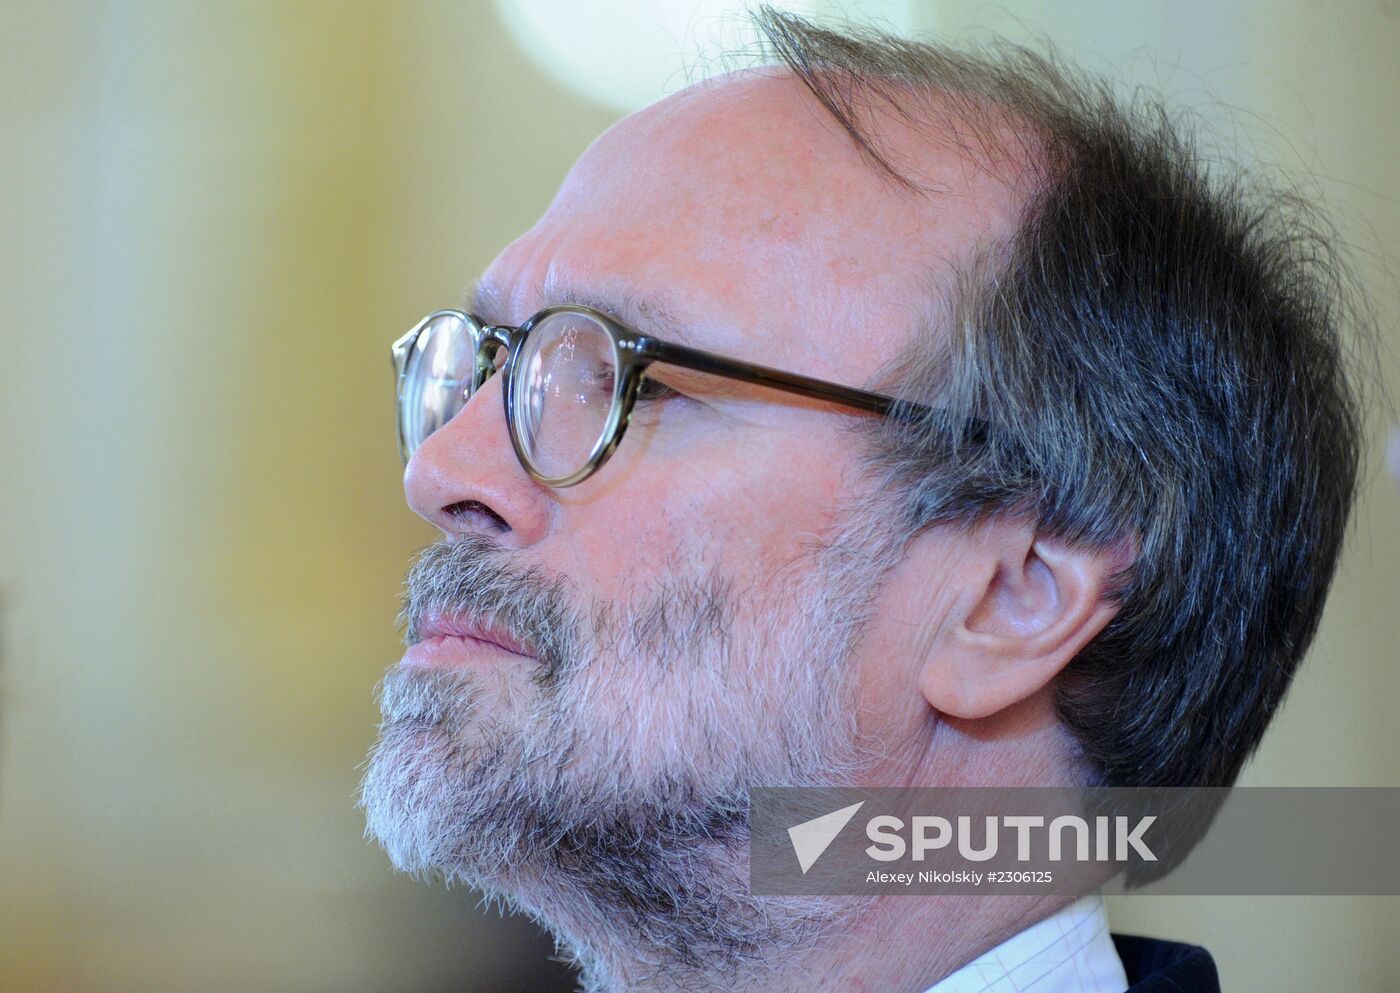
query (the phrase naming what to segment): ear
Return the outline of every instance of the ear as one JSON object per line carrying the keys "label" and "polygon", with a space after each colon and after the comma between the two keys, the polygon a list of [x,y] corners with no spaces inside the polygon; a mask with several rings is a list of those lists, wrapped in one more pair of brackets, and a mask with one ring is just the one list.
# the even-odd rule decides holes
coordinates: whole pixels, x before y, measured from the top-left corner
{"label": "ear", "polygon": [[962,587],[920,673],[919,687],[931,707],[951,717],[980,720],[1031,696],[1047,685],[1108,623],[1118,608],[1105,598],[1112,578],[1133,562],[1133,543],[1126,541],[1106,550],[1073,545],[1057,539],[1038,537],[1026,521],[993,521],[978,529],[959,574]]}

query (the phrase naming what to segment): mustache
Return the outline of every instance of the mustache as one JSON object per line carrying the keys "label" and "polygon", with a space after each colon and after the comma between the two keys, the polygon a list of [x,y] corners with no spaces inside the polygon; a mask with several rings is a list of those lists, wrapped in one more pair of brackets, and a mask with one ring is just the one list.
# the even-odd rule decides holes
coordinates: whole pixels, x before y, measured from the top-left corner
{"label": "mustache", "polygon": [[545,686],[556,682],[571,664],[580,663],[580,624],[561,579],[548,577],[537,567],[522,568],[507,560],[511,553],[490,538],[476,534],[466,534],[425,547],[418,555],[406,576],[399,619],[407,646],[421,641],[425,618],[433,614],[461,614],[496,627],[527,646],[540,664],[534,678]]}

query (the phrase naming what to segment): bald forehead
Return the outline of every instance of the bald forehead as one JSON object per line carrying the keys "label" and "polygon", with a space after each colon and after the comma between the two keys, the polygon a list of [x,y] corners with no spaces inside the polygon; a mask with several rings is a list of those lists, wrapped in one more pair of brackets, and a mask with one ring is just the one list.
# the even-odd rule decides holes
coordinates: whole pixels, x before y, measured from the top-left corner
{"label": "bald forehead", "polygon": [[882,135],[902,159],[914,161],[934,192],[919,197],[899,187],[867,161],[799,81],[785,70],[770,68],[731,74],[693,86],[618,123],[595,142],[571,171],[545,218],[522,242],[514,268],[531,265],[525,250],[533,248],[536,267],[570,268],[563,281],[577,285],[598,272],[621,275],[643,290],[663,285],[680,311],[728,306],[738,320],[772,322],[782,320],[908,324],[943,271],[1011,231],[1024,198],[1014,182],[958,148],[935,141],[892,119]]}
{"label": "bald forehead", "polygon": [[711,198],[722,189],[726,198],[752,208],[762,202],[821,216],[842,214],[881,221],[890,235],[919,229],[925,219],[942,218],[955,211],[983,215],[985,221],[1019,199],[1010,169],[988,170],[985,157],[929,138],[930,134],[889,116],[878,121],[882,143],[917,170],[934,193],[927,197],[911,196],[863,158],[852,141],[825,112],[802,83],[784,70],[769,69],[731,74],[695,85],[626,119],[604,134],[579,164],[574,176],[594,182],[608,178],[681,184],[676,191],[689,190],[689,177],[709,183]]}

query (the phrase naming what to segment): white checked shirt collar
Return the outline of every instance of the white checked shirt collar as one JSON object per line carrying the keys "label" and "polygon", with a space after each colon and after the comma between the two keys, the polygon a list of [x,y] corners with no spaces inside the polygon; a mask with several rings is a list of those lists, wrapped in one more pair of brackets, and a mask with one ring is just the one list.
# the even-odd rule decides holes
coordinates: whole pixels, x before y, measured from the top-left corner
{"label": "white checked shirt collar", "polygon": [[1128,987],[1126,976],[1110,935],[1102,897],[1096,892],[1085,897],[1016,934],[934,985],[925,993],[1124,993]]}

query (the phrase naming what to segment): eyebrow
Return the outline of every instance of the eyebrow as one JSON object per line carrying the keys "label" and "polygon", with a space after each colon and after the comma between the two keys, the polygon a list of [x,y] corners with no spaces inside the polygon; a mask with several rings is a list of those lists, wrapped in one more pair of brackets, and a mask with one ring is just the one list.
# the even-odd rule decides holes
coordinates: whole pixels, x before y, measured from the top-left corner
{"label": "eyebrow", "polygon": [[[543,307],[565,304],[585,306],[602,312],[642,334],[693,347],[704,347],[695,341],[691,323],[681,319],[663,302],[634,289],[625,287],[601,289],[554,280],[546,287],[538,287],[533,297],[544,301]],[[477,280],[464,295],[464,308],[473,315],[492,324],[502,323],[508,312],[507,294],[499,285]]]}
{"label": "eyebrow", "polygon": [[[570,304],[596,309],[660,343],[661,351],[654,361],[668,371],[657,378],[674,386],[701,377],[702,393],[740,398],[772,387],[806,399],[840,403],[874,411],[873,402],[886,402],[877,412],[884,413],[891,398],[856,387],[839,384],[711,350],[712,345],[697,345],[688,330],[694,326],[683,322],[659,302],[627,287],[604,292],[555,279],[534,290],[534,298],[543,301],[545,306]],[[500,286],[479,280],[468,290],[466,310],[480,320],[495,324],[494,317],[508,313],[507,295]],[[833,399],[833,391],[848,396]]]}
{"label": "eyebrow", "polygon": [[[890,413],[891,405],[900,405],[901,417],[930,409],[926,405],[851,386],[847,386],[722,355],[694,343],[687,330],[695,325],[680,320],[660,302],[627,287],[604,292],[556,279],[534,289],[533,298],[543,301],[543,307],[571,304],[597,309],[645,335],[664,339],[658,363],[705,374],[714,373],[734,391],[737,383],[773,387],[797,395],[839,403],[885,415]],[[477,280],[464,295],[464,308],[478,319],[497,324],[508,309],[507,294],[499,285]],[[984,437],[988,425],[978,418],[966,418],[961,430],[979,438]],[[665,346],[680,346],[671,351],[692,353],[687,357],[666,355]],[[746,366],[748,371],[735,376]]]}

